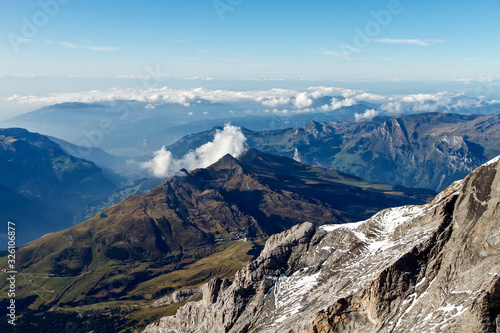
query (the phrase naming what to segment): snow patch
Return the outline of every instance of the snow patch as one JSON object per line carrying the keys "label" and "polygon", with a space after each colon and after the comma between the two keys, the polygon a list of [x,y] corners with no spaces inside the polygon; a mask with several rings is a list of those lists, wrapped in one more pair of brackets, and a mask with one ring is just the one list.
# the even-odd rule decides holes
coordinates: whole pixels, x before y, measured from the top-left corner
{"label": "snow patch", "polygon": [[302,306],[300,302],[300,299],[315,287],[318,279],[321,274],[321,270],[316,273],[311,275],[305,275],[300,271],[295,273],[288,277],[282,275],[274,281],[276,281],[274,288],[275,307],[280,316],[274,319],[274,324],[278,324],[281,323],[291,316],[300,312]]}
{"label": "snow patch", "polygon": [[488,165],[496,164],[499,160],[500,162],[500,155],[496,157],[487,162],[482,165],[481,166],[481,167],[486,166],[490,166]]}
{"label": "snow patch", "polygon": [[[341,229],[348,230],[354,234],[359,240],[367,244],[367,248],[370,253],[375,253],[389,249],[395,245],[391,238],[392,235],[397,227],[415,218],[423,215],[425,210],[419,206],[401,206],[403,207],[390,208],[383,210],[367,220],[353,223],[338,224],[332,225],[325,225],[320,228],[328,232],[330,232]],[[370,227],[371,231],[363,230],[367,223],[372,223],[376,229]],[[373,235],[374,233],[378,234],[374,239]],[[371,236],[368,235],[369,232]]]}
{"label": "snow patch", "polygon": [[348,229],[355,229],[364,224],[367,221],[359,221],[361,222],[349,223],[338,224],[324,225],[319,227],[319,228],[328,232],[329,232],[343,228]]}

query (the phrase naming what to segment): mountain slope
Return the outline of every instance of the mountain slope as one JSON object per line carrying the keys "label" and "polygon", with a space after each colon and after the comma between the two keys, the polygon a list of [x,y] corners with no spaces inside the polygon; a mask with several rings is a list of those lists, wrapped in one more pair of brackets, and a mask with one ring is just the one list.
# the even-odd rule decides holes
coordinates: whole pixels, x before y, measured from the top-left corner
{"label": "mountain slope", "polygon": [[7,196],[7,188],[17,193],[20,199],[13,201],[13,206],[9,205],[10,212],[8,219],[18,223],[18,244],[31,240],[45,233],[66,228],[72,225],[73,217],[77,210],[88,202],[109,194],[115,189],[114,185],[106,178],[102,174],[101,170],[93,163],[70,155],[63,151],[60,146],[42,135],[29,132],[23,129],[13,128],[9,129],[0,129],[0,184],[3,185],[2,192]]}
{"label": "mountain slope", "polygon": [[175,316],[165,317],[146,328],[145,333],[184,332],[404,332],[412,331],[447,332],[497,332],[500,324],[500,219],[498,207],[500,200],[500,157],[477,169],[462,181],[455,183],[435,198],[430,204],[386,209],[365,221],[352,224],[317,227],[310,223],[305,223],[270,238],[260,256],[253,262],[237,273],[234,281],[215,279],[201,287],[204,300],[189,303],[179,309]]}
{"label": "mountain slope", "polygon": [[[393,117],[375,117],[370,121],[356,122],[352,121],[323,123],[312,122],[303,127],[281,130],[253,132],[248,130],[244,131],[248,144],[260,150],[273,154],[286,156],[310,164],[331,168],[360,177],[367,181],[402,185],[406,187],[421,188],[430,188],[440,192],[454,181],[463,178],[484,162],[500,154],[500,115],[483,116],[475,115],[470,116],[445,113],[424,113],[412,115],[404,115]],[[177,157],[209,141],[213,134],[213,130],[184,137],[168,149]]]}

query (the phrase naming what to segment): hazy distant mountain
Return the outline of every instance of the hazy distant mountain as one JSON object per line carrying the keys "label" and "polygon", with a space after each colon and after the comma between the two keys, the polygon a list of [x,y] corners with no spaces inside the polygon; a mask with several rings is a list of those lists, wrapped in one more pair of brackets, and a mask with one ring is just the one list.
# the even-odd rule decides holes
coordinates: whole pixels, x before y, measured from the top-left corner
{"label": "hazy distant mountain", "polygon": [[[331,168],[360,177],[368,181],[442,190],[454,181],[462,178],[489,159],[500,154],[500,115],[481,116],[477,115],[461,115],[446,113],[426,113],[391,117],[376,117],[369,121],[357,122],[353,121],[322,123],[312,122],[303,127],[289,129],[257,132],[243,129],[249,145],[266,152],[292,157],[305,163]],[[211,140],[215,129],[187,136],[167,148],[177,157]]]}
{"label": "hazy distant mountain", "polygon": [[123,158],[110,154],[98,147],[85,147],[76,145],[56,137],[51,136],[47,135],[47,138],[56,143],[67,153],[73,156],[87,160],[95,163],[98,167],[113,170],[120,168],[125,162]]}
{"label": "hazy distant mountain", "polygon": [[368,103],[361,103],[353,106],[339,108],[333,112],[310,112],[294,114],[274,114],[263,116],[231,117],[220,119],[210,119],[198,121],[193,121],[186,124],[173,127],[154,133],[147,138],[148,146],[151,149],[158,149],[165,145],[173,142],[172,137],[176,141],[186,135],[211,129],[215,126],[222,126],[229,121],[233,126],[237,126],[256,131],[280,129],[303,126],[312,121],[323,122],[340,121],[353,119],[356,113],[362,113],[370,108]]}
{"label": "hazy distant mountain", "polygon": [[[97,146],[115,155],[138,158],[158,149],[164,145],[173,143],[184,135],[209,129],[214,126],[220,126],[227,122],[253,130],[269,130],[303,126],[312,121],[336,121],[369,119],[376,115],[390,115],[426,112],[452,112],[460,114],[500,114],[500,104],[485,97],[474,97],[462,94],[442,92],[430,93],[397,94],[393,91],[387,91],[392,95],[381,95],[367,91],[347,89],[338,87],[317,86],[299,90],[275,88],[267,90],[213,90],[201,88],[187,89],[171,89],[167,87],[143,90],[129,89],[112,89],[107,92],[95,90],[82,95],[77,93],[47,99],[40,96],[13,96],[12,99],[22,101],[60,101],[61,104],[47,106],[2,122],[0,126],[9,127],[19,127],[53,136],[83,147]],[[92,100],[101,102],[84,103]]]}
{"label": "hazy distant mountain", "polygon": [[[67,230],[47,235],[20,248],[17,252],[17,264],[27,274],[34,274],[35,284],[27,286],[17,295],[19,299],[28,296],[41,282],[36,277],[50,274],[55,277],[43,280],[55,290],[53,294],[44,293],[45,300],[37,300],[47,306],[59,306],[64,304],[72,306],[119,300],[125,304],[148,304],[151,297],[157,298],[178,289],[201,284],[213,276],[225,277],[230,276],[247,262],[269,236],[307,220],[316,225],[355,221],[367,218],[382,208],[404,204],[421,204],[431,199],[436,192],[428,190],[415,190],[389,185],[373,184],[339,172],[301,164],[285,157],[274,156],[251,149],[236,159],[228,154],[207,169],[199,169],[170,178],[146,194],[130,196],[122,202],[106,209],[85,222]],[[149,316],[148,312],[139,312],[137,316]]]}
{"label": "hazy distant mountain", "polygon": [[158,131],[164,128],[182,123],[184,118],[188,117],[184,107],[178,104],[172,104],[165,107],[169,111],[163,112],[159,110],[149,110],[145,108],[147,104],[133,101],[124,101],[122,102],[109,102],[87,104],[83,103],[66,103],[46,107],[24,114],[3,122],[2,126],[15,126],[57,137],[83,147],[95,146],[109,150],[113,149],[126,155],[142,154],[138,148],[142,147],[146,134],[151,131]]}
{"label": "hazy distant mountain", "polygon": [[[47,135],[53,136],[83,147],[96,146],[117,155],[131,157],[145,156],[167,144],[173,143],[183,136],[196,132],[207,130],[215,126],[220,126],[227,122],[255,130],[285,128],[295,126],[303,126],[312,120],[321,121],[332,121],[353,119],[355,113],[362,113],[369,107],[366,103],[341,108],[333,112],[305,113],[282,115],[264,112],[264,106],[253,103],[213,103],[205,101],[194,103],[189,107],[174,103],[161,104],[150,110],[149,103],[133,101],[117,101],[96,103],[66,103],[49,106],[18,116],[0,123],[4,127],[21,127]],[[251,113],[246,112],[253,109]]]}
{"label": "hazy distant mountain", "polygon": [[75,157],[84,159],[93,162],[102,170],[104,176],[109,179],[115,184],[119,185],[127,181],[128,176],[131,171],[126,169],[126,159],[108,153],[102,149],[97,147],[87,147],[79,146],[58,138],[51,136],[46,136],[52,141],[56,143],[67,153]]}
{"label": "hazy distant mountain", "polygon": [[9,129],[0,129],[0,190],[3,196],[2,205],[2,217],[17,222],[17,240],[18,244],[37,238],[45,233],[63,229],[72,225],[74,214],[86,203],[111,193],[116,187],[104,177],[101,171],[94,163],[74,157],[66,153],[59,145],[40,134],[32,133],[20,128]]}
{"label": "hazy distant mountain", "polygon": [[499,214],[500,162],[499,158],[474,172],[462,181],[453,184],[428,205],[398,207],[384,210],[367,220],[354,224],[324,226],[319,228],[310,223],[305,223],[270,238],[258,258],[237,273],[233,279],[213,279],[198,289],[203,293],[202,300],[183,305],[176,313],[148,326],[144,333],[174,332],[179,333],[213,333],[264,332],[268,333],[343,332],[498,332],[500,327],[499,297],[500,293],[500,218]]}

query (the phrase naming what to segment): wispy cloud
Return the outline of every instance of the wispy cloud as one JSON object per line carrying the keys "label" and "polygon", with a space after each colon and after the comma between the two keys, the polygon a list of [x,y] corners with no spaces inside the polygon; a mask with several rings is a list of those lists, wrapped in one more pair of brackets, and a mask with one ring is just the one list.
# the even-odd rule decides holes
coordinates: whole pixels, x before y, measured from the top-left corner
{"label": "wispy cloud", "polygon": [[429,46],[436,43],[440,43],[444,41],[443,40],[437,39],[427,39],[423,40],[419,39],[402,39],[384,38],[380,38],[378,39],[374,39],[375,42],[388,44],[409,45],[425,46]]}
{"label": "wispy cloud", "polygon": [[84,49],[101,52],[107,52],[120,50],[118,48],[110,46],[102,46],[84,45],[86,46],[71,43],[62,41],[57,42],[63,46],[70,49]]}
{"label": "wispy cloud", "polygon": [[346,52],[344,51],[326,50],[322,49],[319,53],[323,55],[338,57],[344,57],[346,54]]}
{"label": "wispy cloud", "polygon": [[17,38],[15,39],[19,42],[26,43],[30,42],[34,42],[34,39],[26,38]]}

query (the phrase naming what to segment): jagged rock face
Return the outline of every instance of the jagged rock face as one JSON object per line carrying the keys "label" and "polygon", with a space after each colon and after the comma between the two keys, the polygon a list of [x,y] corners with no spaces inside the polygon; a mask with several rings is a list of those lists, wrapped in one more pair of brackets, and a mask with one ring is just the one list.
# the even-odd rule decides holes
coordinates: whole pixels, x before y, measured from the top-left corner
{"label": "jagged rock face", "polygon": [[408,206],[384,210],[367,220],[358,223],[317,227],[310,223],[305,223],[270,238],[260,256],[245,268],[237,273],[233,281],[215,280],[204,286],[204,300],[182,306],[175,316],[162,318],[160,322],[147,326],[145,333],[185,332],[312,332],[316,333],[347,332],[498,332],[500,328],[500,185],[500,159],[478,169],[462,181],[456,182],[425,206]]}

